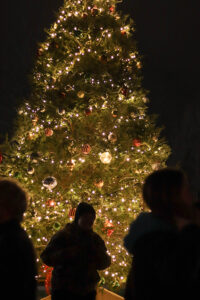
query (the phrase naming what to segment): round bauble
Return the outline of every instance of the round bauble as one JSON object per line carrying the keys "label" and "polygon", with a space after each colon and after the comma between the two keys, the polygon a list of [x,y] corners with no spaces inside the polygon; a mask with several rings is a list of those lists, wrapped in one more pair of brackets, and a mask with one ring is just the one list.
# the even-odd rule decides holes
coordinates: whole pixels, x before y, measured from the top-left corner
{"label": "round bauble", "polygon": [[85,112],[86,116],[88,116],[92,114],[92,109],[88,108],[84,110],[86,111]]}
{"label": "round bauble", "polygon": [[37,152],[33,152],[32,154],[31,152],[30,159],[32,162],[33,163],[38,163],[38,162],[40,158],[40,154]]}
{"label": "round bauble", "polygon": [[33,125],[35,126],[37,123],[39,119],[38,116],[34,116],[32,120]]}
{"label": "round bauble", "polygon": [[61,224],[59,222],[55,222],[53,226],[53,227],[55,230],[59,230],[61,228]]}
{"label": "round bauble", "polygon": [[50,177],[46,177],[42,182],[44,187],[45,187],[50,190],[54,189],[57,185],[57,181],[55,177],[48,176]]}
{"label": "round bauble", "polygon": [[100,179],[98,181],[97,179],[94,183],[94,185],[98,188],[102,188],[104,185],[104,181]]}
{"label": "round bauble", "polygon": [[39,48],[37,51],[37,55],[40,56],[42,55],[44,51],[43,48]]}
{"label": "round bauble", "polygon": [[156,162],[152,164],[152,169],[154,170],[158,170],[160,167],[160,163],[158,162]]}
{"label": "round bauble", "polygon": [[115,7],[113,6],[112,5],[109,9],[109,10],[112,14],[115,10]]}
{"label": "round bauble", "polygon": [[138,139],[133,139],[132,144],[133,142],[133,146],[138,147],[140,147],[142,144],[140,140]]}
{"label": "round bauble", "polygon": [[111,162],[112,158],[112,156],[110,152],[103,152],[105,153],[101,153],[99,154],[101,162],[105,164],[109,164]]}
{"label": "round bauble", "polygon": [[86,144],[82,146],[82,153],[87,155],[88,154],[89,154],[91,150],[91,146],[88,144]]}
{"label": "round bauble", "polygon": [[53,131],[51,128],[46,128],[45,131],[45,135],[48,137],[52,136],[54,132]]}
{"label": "round bauble", "polygon": [[111,143],[115,143],[117,141],[117,137],[115,133],[111,133],[108,135],[108,139]]}
{"label": "round bauble", "polygon": [[117,110],[114,110],[112,111],[112,115],[115,119],[118,115],[118,111]]}
{"label": "round bauble", "polygon": [[48,199],[46,203],[49,207],[55,207],[56,203],[55,200],[51,199]]}
{"label": "round bauble", "polygon": [[79,91],[77,94],[78,97],[80,98],[84,98],[85,94],[83,91]]}
{"label": "round bauble", "polygon": [[91,10],[92,15],[95,16],[97,15],[99,10],[98,9],[95,5]]}
{"label": "round bauble", "polygon": [[69,163],[68,161],[66,165],[67,167],[71,172],[74,168],[75,164],[71,161],[69,161]]}
{"label": "round bauble", "polygon": [[35,170],[33,167],[29,167],[27,170],[27,173],[31,175],[34,174]]}
{"label": "round bauble", "polygon": [[57,109],[57,113],[60,115],[64,115],[65,113],[65,109],[60,107],[58,108]]}

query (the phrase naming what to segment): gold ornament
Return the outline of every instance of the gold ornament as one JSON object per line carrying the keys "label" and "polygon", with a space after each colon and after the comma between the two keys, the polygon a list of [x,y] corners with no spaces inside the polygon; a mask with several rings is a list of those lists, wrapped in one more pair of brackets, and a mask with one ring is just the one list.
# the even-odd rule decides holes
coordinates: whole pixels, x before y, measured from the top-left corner
{"label": "gold ornament", "polygon": [[73,161],[69,161],[68,163],[67,161],[67,167],[71,172],[73,170],[75,165]]}
{"label": "gold ornament", "polygon": [[112,143],[115,143],[117,141],[117,137],[116,134],[115,134],[111,132],[108,136],[108,140]]}
{"label": "gold ornament", "polygon": [[28,168],[27,173],[31,175],[34,174],[35,170],[33,167],[29,167],[31,168]]}
{"label": "gold ornament", "polygon": [[100,179],[100,180],[95,181],[94,184],[96,187],[101,188],[104,186],[104,181]]}
{"label": "gold ornament", "polygon": [[77,94],[78,97],[80,98],[84,98],[85,94],[83,91],[79,91]]}
{"label": "gold ornament", "polygon": [[103,152],[105,153],[101,153],[99,154],[101,162],[105,164],[109,164],[111,162],[112,158],[112,156],[110,152]]}

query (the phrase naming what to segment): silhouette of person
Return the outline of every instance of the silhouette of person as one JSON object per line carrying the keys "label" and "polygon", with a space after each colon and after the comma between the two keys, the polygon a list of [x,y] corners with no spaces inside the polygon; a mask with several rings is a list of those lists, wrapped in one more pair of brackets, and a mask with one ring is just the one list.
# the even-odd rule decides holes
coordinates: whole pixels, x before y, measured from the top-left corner
{"label": "silhouette of person", "polygon": [[0,288],[3,299],[9,300],[13,299],[30,300],[36,300],[36,280],[35,276],[37,275],[35,254],[33,246],[27,234],[20,224],[23,219],[23,214],[26,210],[27,206],[27,197],[24,191],[16,182],[5,179],[0,179],[0,268],[1,272],[0,279]]}
{"label": "silhouette of person", "polygon": [[101,270],[107,268],[111,263],[111,259],[107,252],[107,250],[104,242],[98,234],[93,231],[93,226],[96,216],[94,208],[90,205],[84,202],[81,202],[76,209],[75,218],[73,222],[68,224],[61,230],[56,233],[52,238],[46,248],[40,256],[45,264],[54,268],[52,274],[52,300],[65,300],[63,299],[72,300],[76,299],[83,300],[94,300],[96,296],[96,287],[100,278],[97,270]]}
{"label": "silhouette of person", "polygon": [[190,191],[186,176],[182,171],[177,169],[166,168],[154,172],[147,177],[143,186],[143,197],[144,201],[152,211],[141,213],[135,221],[131,224],[129,232],[124,241],[124,245],[130,254],[133,254],[133,260],[126,284],[125,300],[152,299],[188,299],[192,299],[196,291],[200,292],[200,230],[198,226],[193,224],[194,208]]}

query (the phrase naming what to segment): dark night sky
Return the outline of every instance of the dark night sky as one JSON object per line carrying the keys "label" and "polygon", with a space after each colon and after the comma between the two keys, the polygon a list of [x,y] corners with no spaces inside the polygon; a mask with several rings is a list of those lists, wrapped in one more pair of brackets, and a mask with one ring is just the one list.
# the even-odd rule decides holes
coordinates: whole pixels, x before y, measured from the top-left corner
{"label": "dark night sky", "polygon": [[[131,15],[136,23],[138,47],[143,57],[144,68],[143,73],[143,87],[150,91],[149,96],[150,100],[149,109],[151,113],[155,113],[159,115],[158,123],[166,127],[164,133],[172,149],[172,154],[169,160],[169,164],[181,163],[192,179],[192,183],[196,191],[200,190],[199,186],[200,164],[200,121],[199,114],[200,110],[199,91],[200,49],[199,45],[200,15],[200,1],[196,0],[124,0],[122,5],[123,11]],[[45,39],[44,28],[48,28],[54,19],[54,13],[64,0],[23,0],[17,1],[5,0],[1,5],[1,38],[0,63],[1,67],[0,90],[0,134],[3,135],[7,132],[12,132],[12,121],[16,114],[16,110],[19,100],[27,96],[29,92],[28,75],[31,71],[36,55],[37,43]]]}

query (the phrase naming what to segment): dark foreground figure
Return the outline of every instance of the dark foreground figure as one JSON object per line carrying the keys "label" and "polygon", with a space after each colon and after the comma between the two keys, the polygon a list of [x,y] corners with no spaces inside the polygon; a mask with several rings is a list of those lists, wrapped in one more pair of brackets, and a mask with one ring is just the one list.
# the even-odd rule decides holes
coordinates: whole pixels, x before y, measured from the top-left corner
{"label": "dark foreground figure", "polygon": [[44,251],[40,256],[45,264],[54,268],[52,274],[52,300],[94,300],[96,296],[96,287],[100,278],[98,274],[97,270],[102,270],[108,267],[111,262],[111,257],[107,254],[105,244],[101,237],[92,230],[93,225],[96,216],[95,211],[92,206],[83,202],[78,205],[75,216],[74,222],[66,224],[65,227],[54,235]]}
{"label": "dark foreground figure", "polygon": [[26,195],[24,191],[15,182],[3,179],[0,179],[0,299],[11,300],[15,299],[26,300],[36,300],[36,281],[35,276],[37,275],[36,268],[36,259],[33,246],[27,234],[21,226],[20,224],[23,218],[23,213],[25,212],[27,204]]}
{"label": "dark foreground figure", "polygon": [[125,238],[124,244],[128,251],[134,255],[131,269],[127,281],[125,300],[154,300],[160,299],[164,300],[175,299],[196,299],[196,292],[199,298],[200,292],[200,230],[198,226],[193,224],[191,220],[193,216],[192,200],[190,194],[187,181],[183,173],[178,170],[168,169],[164,169],[155,172],[146,179],[143,189],[143,197],[145,202],[151,209],[152,213],[142,213],[131,225],[129,233]]}

